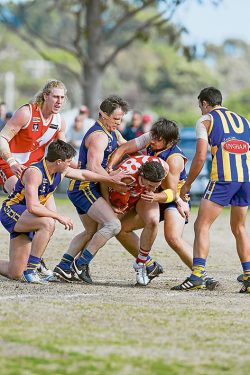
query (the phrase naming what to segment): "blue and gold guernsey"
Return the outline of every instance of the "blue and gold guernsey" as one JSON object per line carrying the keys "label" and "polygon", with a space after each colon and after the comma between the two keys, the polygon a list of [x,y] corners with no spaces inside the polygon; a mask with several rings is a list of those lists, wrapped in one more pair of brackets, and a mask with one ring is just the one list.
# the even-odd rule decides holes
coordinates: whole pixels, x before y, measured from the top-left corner
{"label": "blue and gold guernsey", "polygon": [[[175,145],[160,151],[155,151],[151,150],[150,146],[148,146],[147,151],[148,155],[156,156],[162,159],[167,162],[171,158],[177,155],[182,157],[184,160],[184,167],[180,174],[179,179],[177,190],[178,193],[180,193],[180,190],[184,183],[185,183],[187,176],[185,168],[185,165],[187,161],[187,157],[186,157],[181,149],[176,145]],[[177,207],[176,203],[173,201],[174,202],[166,203],[161,203],[159,204],[160,210],[160,221],[164,221],[164,214],[166,209],[176,209]],[[186,223],[188,222],[186,219]]]}
{"label": "blue and gold guernsey", "polygon": [[180,193],[180,190],[184,183],[185,183],[187,176],[186,170],[185,169],[185,165],[187,161],[187,157],[185,156],[183,152],[178,146],[179,145],[175,145],[173,146],[168,148],[160,151],[155,151],[151,150],[150,145],[147,149],[147,151],[148,155],[155,156],[160,158],[167,162],[168,162],[169,159],[177,155],[182,157],[184,160],[184,167],[180,174],[177,191]]}
{"label": "blue and gold guernsey", "polygon": [[211,147],[212,161],[211,175],[210,176],[211,181],[230,182],[250,182],[250,154],[249,150],[250,132],[250,124],[245,118],[223,107],[217,107],[208,114],[211,116],[211,124],[208,130],[208,140]]}
{"label": "blue and gold guernsey", "polygon": [[[68,196],[76,208],[79,214],[86,214],[88,210],[91,206],[101,195],[98,183],[94,182],[87,181],[71,180],[69,185],[68,192]],[[78,167],[80,169],[86,169],[87,165],[87,160],[88,150],[85,145],[85,141],[90,134],[101,132],[106,134],[108,138],[108,144],[104,151],[104,156],[101,165],[104,169],[107,167],[108,161],[111,155],[118,145],[116,132],[112,131],[111,133],[108,132],[101,122],[97,121],[88,131],[85,135],[81,144],[79,152]]]}
{"label": "blue and gold guernsey", "polygon": [[[26,209],[25,189],[23,184],[19,178],[16,184],[14,190],[3,203],[1,211],[1,221],[3,225],[10,233],[12,238],[22,234],[14,232],[14,227],[16,223],[21,215]],[[42,182],[38,189],[38,198],[41,204],[45,205],[47,201],[56,189],[62,179],[61,173],[56,173],[51,176],[48,171],[45,159],[37,163],[33,163],[29,168],[35,168],[41,171],[42,175]],[[33,237],[29,233],[25,233],[31,238]]]}

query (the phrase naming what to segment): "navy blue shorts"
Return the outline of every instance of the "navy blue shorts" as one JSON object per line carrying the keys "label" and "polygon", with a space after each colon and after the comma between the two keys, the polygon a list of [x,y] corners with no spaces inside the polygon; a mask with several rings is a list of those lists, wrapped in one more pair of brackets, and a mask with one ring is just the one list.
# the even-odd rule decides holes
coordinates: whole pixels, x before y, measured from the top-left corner
{"label": "navy blue shorts", "polygon": [[102,197],[99,186],[98,184],[92,185],[90,184],[89,186],[81,190],[68,190],[67,193],[69,198],[75,207],[79,215],[86,214],[91,206],[95,203],[98,198]]}
{"label": "navy blue shorts", "polygon": [[34,232],[25,232],[23,233],[14,231],[14,228],[18,220],[24,211],[27,209],[25,205],[15,204],[10,206],[6,206],[4,203],[0,212],[0,219],[2,224],[5,228],[10,234],[10,239],[16,238],[18,236],[22,234],[23,234],[27,235],[32,241],[34,234]]}
{"label": "navy blue shorts", "polygon": [[[160,212],[160,222],[163,221],[164,221],[164,213],[166,209],[176,209],[177,211],[177,204],[173,201],[174,202],[166,203],[161,203],[159,204]],[[190,200],[188,203],[190,208],[191,208]],[[185,224],[189,223],[188,222],[188,219],[186,219]]]}
{"label": "navy blue shorts", "polygon": [[210,180],[206,188],[203,198],[209,200],[222,206],[228,206],[228,205],[245,207],[250,205],[250,182],[226,182],[212,181]]}

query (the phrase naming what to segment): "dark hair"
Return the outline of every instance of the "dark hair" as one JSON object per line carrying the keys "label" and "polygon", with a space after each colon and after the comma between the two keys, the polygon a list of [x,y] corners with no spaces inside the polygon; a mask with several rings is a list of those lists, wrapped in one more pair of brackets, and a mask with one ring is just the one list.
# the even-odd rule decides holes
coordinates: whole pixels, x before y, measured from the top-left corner
{"label": "dark hair", "polygon": [[129,108],[129,107],[128,103],[118,96],[114,95],[107,97],[101,104],[100,107],[101,110],[109,115],[113,113],[117,108],[121,108],[124,113],[127,113]]}
{"label": "dark hair", "polygon": [[165,118],[161,118],[155,123],[154,123],[151,129],[151,133],[153,138],[157,138],[158,139],[162,138],[166,144],[170,143],[171,141],[173,145],[174,145],[178,143],[180,139],[179,134],[179,129],[177,124],[173,121],[169,120]]}
{"label": "dark hair", "polygon": [[146,163],[142,165],[139,169],[139,174],[145,178],[146,179],[152,182],[160,182],[165,176],[165,171],[161,163],[156,161],[147,161]]}
{"label": "dark hair", "polygon": [[222,103],[222,96],[221,92],[217,89],[213,87],[209,87],[202,89],[198,97],[198,99],[201,103],[204,101],[206,101],[209,105],[213,107],[217,105],[221,105]]}
{"label": "dark hair", "polygon": [[49,144],[48,151],[45,159],[49,161],[49,162],[53,162],[59,159],[63,161],[73,158],[76,154],[76,150],[68,143],[65,142],[61,140],[56,140]]}

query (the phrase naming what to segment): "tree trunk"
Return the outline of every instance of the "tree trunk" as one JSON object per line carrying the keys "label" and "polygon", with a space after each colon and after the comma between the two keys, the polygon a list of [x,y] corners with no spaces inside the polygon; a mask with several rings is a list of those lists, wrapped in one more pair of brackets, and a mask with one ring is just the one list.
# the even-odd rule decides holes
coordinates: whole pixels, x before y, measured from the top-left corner
{"label": "tree trunk", "polygon": [[84,83],[84,91],[85,103],[89,108],[91,117],[96,117],[98,110],[100,102],[101,83],[103,72],[101,69],[101,61],[103,42],[102,35],[101,2],[100,0],[88,0],[86,3],[86,15],[87,37],[87,58],[84,65],[84,70],[83,74],[85,82]]}

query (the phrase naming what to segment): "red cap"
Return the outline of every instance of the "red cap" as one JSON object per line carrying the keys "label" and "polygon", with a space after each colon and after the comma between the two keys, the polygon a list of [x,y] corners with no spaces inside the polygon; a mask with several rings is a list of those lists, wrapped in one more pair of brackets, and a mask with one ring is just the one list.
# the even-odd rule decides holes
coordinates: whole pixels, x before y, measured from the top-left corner
{"label": "red cap", "polygon": [[152,121],[152,116],[148,114],[144,114],[142,117],[142,123],[147,124],[147,123],[151,123]]}
{"label": "red cap", "polygon": [[89,111],[88,107],[86,105],[82,105],[79,110],[80,113],[88,113]]}

